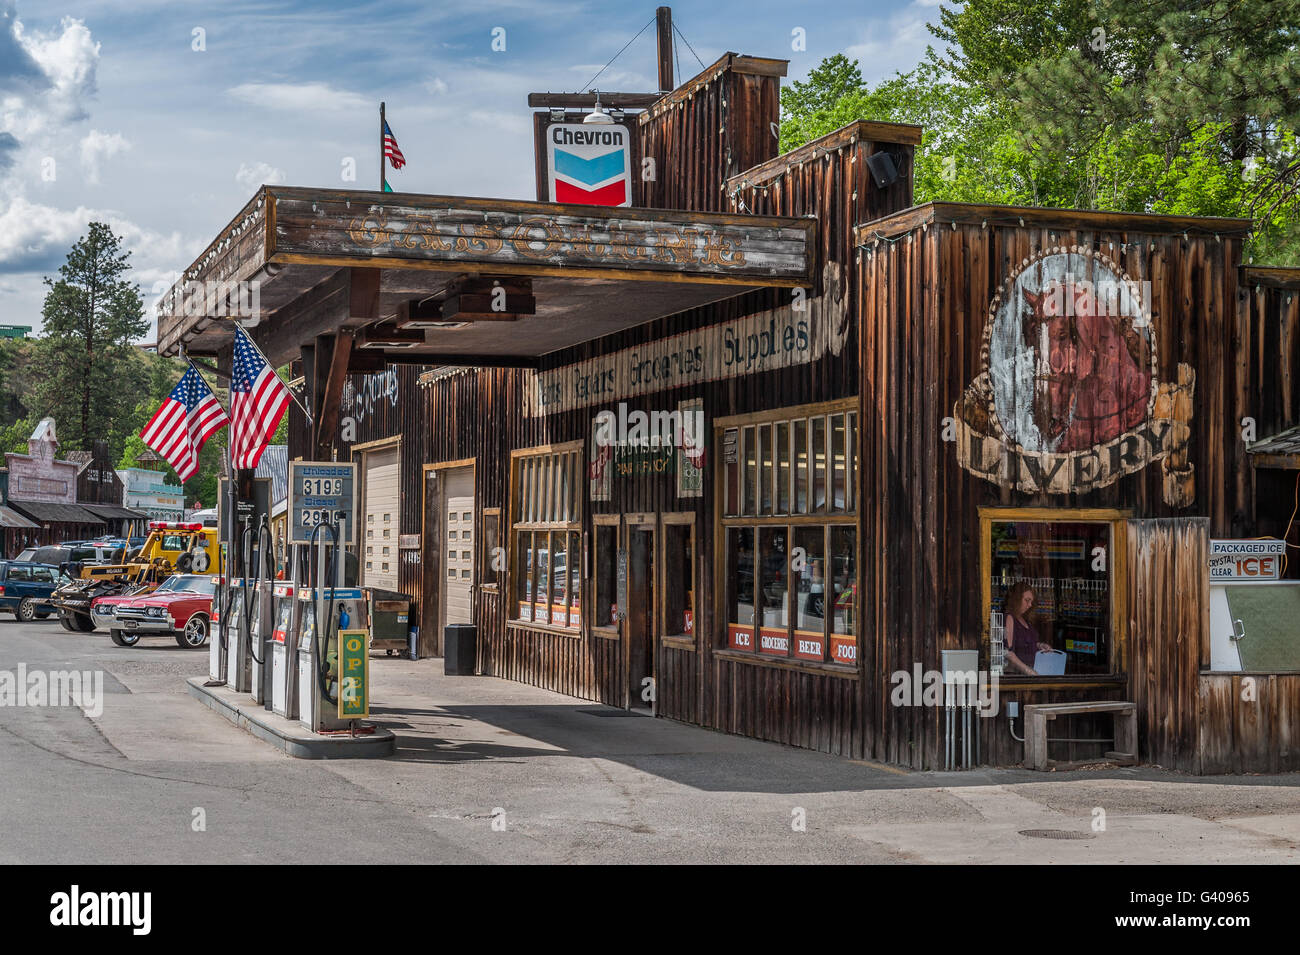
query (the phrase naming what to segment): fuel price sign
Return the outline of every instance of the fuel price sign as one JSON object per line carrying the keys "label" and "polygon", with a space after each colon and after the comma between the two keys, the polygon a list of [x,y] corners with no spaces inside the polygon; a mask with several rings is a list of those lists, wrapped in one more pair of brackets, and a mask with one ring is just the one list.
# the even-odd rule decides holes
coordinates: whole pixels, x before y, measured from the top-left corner
{"label": "fuel price sign", "polygon": [[352,462],[312,462],[292,461],[289,470],[289,497],[290,543],[309,543],[315,528],[321,524],[336,525],[344,520],[346,539],[339,543],[355,544],[357,540],[356,465]]}

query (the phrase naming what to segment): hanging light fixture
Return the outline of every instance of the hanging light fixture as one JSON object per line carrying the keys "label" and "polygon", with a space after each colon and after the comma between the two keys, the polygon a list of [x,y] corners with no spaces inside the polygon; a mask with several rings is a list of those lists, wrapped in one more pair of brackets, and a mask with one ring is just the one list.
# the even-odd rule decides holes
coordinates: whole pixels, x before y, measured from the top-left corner
{"label": "hanging light fixture", "polygon": [[614,123],[613,119],[603,108],[600,101],[600,95],[598,91],[593,90],[596,96],[596,101],[593,111],[587,114],[582,120],[583,124],[600,125],[609,125]]}

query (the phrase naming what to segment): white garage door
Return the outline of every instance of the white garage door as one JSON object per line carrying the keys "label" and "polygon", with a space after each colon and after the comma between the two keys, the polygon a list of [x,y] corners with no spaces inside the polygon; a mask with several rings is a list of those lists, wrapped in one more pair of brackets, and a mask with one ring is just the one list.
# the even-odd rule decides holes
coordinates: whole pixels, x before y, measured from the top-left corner
{"label": "white garage door", "polygon": [[399,450],[394,448],[365,453],[364,500],[363,504],[364,554],[362,580],[365,585],[396,591],[398,584],[400,511]]}
{"label": "white garage door", "polygon": [[469,468],[458,468],[448,472],[444,488],[443,595],[442,626],[452,623],[473,623],[472,586],[474,578],[474,558],[476,551],[476,529],[474,524],[473,470]]}

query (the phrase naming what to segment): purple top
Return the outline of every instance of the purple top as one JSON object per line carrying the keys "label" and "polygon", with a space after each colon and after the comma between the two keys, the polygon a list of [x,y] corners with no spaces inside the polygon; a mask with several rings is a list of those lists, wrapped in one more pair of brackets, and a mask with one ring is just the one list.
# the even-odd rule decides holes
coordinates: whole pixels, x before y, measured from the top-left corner
{"label": "purple top", "polygon": [[1007,618],[1007,626],[1012,629],[1012,638],[1009,644],[1009,648],[1023,664],[1032,669],[1040,640],[1037,630],[1030,624],[1021,622],[1008,613]]}

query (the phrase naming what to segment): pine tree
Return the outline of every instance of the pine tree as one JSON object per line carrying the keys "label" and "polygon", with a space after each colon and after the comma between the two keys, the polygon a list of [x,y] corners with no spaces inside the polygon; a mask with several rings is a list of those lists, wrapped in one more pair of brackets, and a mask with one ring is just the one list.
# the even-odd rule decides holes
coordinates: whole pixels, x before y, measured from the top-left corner
{"label": "pine tree", "polygon": [[95,439],[108,439],[117,446],[109,448],[112,455],[120,455],[123,436],[116,434],[115,425],[133,411],[144,385],[142,363],[132,343],[149,331],[138,286],[127,279],[130,253],[121,249],[121,241],[105,223],[91,222],[87,233],[72,247],[56,281],[46,277],[47,292],[43,308],[44,336],[35,342],[32,366],[33,378],[31,408],[56,419],[62,448],[92,450]]}

